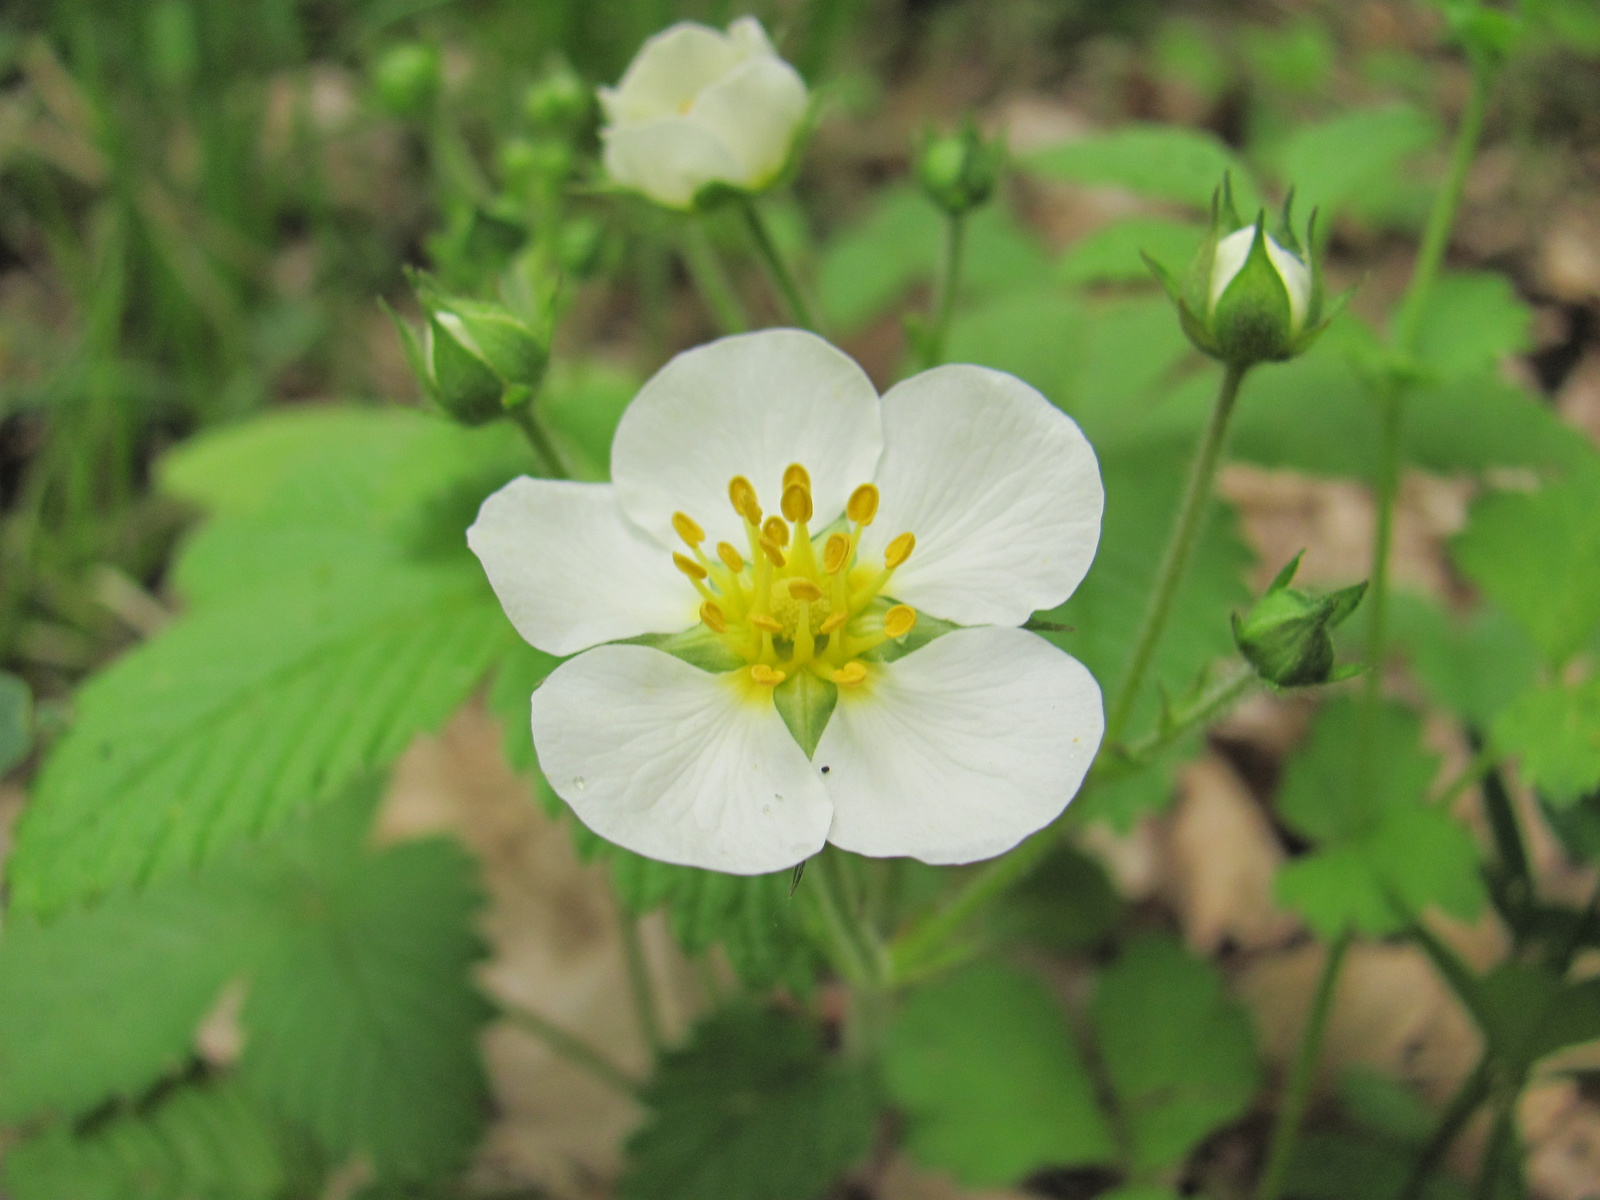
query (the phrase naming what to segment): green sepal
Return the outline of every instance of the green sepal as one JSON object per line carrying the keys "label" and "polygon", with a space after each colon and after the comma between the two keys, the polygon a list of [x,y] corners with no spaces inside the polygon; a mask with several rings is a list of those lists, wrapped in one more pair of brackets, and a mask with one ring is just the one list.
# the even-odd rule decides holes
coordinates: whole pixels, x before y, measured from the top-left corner
{"label": "green sepal", "polygon": [[466,425],[484,424],[501,416],[504,411],[501,401],[504,385],[486,363],[465,346],[434,315],[428,317],[428,336],[425,356],[431,369],[429,374],[434,384],[436,401],[451,417]]}
{"label": "green sepal", "polygon": [[1003,142],[986,142],[969,115],[957,132],[943,135],[925,132],[916,157],[916,175],[924,193],[939,209],[952,216],[960,216],[988,202],[1000,178],[1006,157]]}
{"label": "green sepal", "polygon": [[779,715],[808,758],[813,755],[838,699],[838,689],[835,684],[823,680],[810,670],[800,669],[773,690],[773,701]]}
{"label": "green sepal", "polygon": [[1237,365],[1247,365],[1289,357],[1292,341],[1289,334],[1291,314],[1288,291],[1266,249],[1265,215],[1262,211],[1255,224],[1255,233],[1245,262],[1218,299],[1215,309],[1210,313],[1209,329],[1224,361]]}
{"label": "green sepal", "polygon": [[724,673],[746,666],[745,660],[731,650],[723,640],[702,623],[687,630],[673,634],[648,634],[621,640],[618,644],[640,645],[670,654],[693,666],[714,674]]}
{"label": "green sepal", "polygon": [[1358,606],[1368,586],[1365,581],[1317,598],[1289,587],[1301,560],[1303,550],[1280,572],[1258,602],[1242,620],[1236,613],[1231,618],[1234,640],[1241,654],[1265,681],[1279,687],[1297,687],[1324,684],[1348,677],[1362,668],[1335,669],[1331,631],[1346,621]]}
{"label": "green sepal", "polygon": [[426,355],[421,341],[414,331],[386,301],[380,298],[378,302],[381,309],[389,317],[401,342],[402,350],[411,371],[431,401],[439,403],[438,389],[428,368]]}
{"label": "green sepal", "polygon": [[1302,548],[1274,578],[1267,588],[1268,593],[1275,592],[1288,587],[1297,572],[1306,550]]}
{"label": "green sepal", "polygon": [[[1305,251],[1294,231],[1292,219],[1292,208],[1296,190],[1291,186],[1286,192],[1277,227],[1272,234],[1280,245],[1304,260],[1306,256]],[[1308,240],[1312,234],[1308,223]],[[1311,224],[1315,222],[1315,213],[1313,213]]]}
{"label": "green sepal", "polygon": [[496,305],[461,299],[454,299],[440,311],[449,311],[459,318],[484,362],[506,385],[519,385],[536,389],[542,381],[549,357],[546,340],[540,337],[525,323],[507,310]]}

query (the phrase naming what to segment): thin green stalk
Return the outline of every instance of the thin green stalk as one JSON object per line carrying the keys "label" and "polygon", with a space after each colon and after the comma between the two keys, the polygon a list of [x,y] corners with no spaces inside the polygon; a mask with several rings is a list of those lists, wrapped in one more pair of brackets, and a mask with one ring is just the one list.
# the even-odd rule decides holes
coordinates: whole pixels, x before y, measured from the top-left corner
{"label": "thin green stalk", "polygon": [[1177,516],[1137,638],[1108,719],[1103,744],[1108,747],[1118,746],[1133,712],[1146,675],[1165,628],[1207,512],[1226,439],[1228,425],[1247,366],[1228,365],[1212,413],[1190,469]]}
{"label": "thin green stalk", "polygon": [[1285,1096],[1256,1193],[1256,1200],[1277,1200],[1282,1192],[1315,1076],[1338,979],[1351,939],[1348,931],[1339,935],[1329,946],[1291,1070]]}
{"label": "thin green stalk", "polygon": [[720,331],[725,334],[744,332],[750,328],[750,322],[742,301],[734,288],[722,262],[706,234],[703,224],[696,221],[685,231],[682,248],[685,265],[698,293],[706,305]]}
{"label": "thin green stalk", "polygon": [[1516,1154],[1517,1138],[1515,1123],[1515,1110],[1516,1090],[1509,1090],[1496,1104],[1494,1122],[1487,1147],[1480,1165],[1480,1173],[1473,1192],[1474,1200],[1494,1200],[1508,1156]]}
{"label": "thin green stalk", "polygon": [[1465,792],[1476,783],[1495,765],[1496,756],[1491,746],[1486,745],[1479,749],[1457,775],[1451,779],[1429,803],[1435,807],[1447,809]]}
{"label": "thin green stalk", "polygon": [[760,256],[774,283],[782,295],[796,324],[808,330],[816,330],[816,322],[793,274],[783,259],[754,200],[742,194],[738,200],[739,208]]}
{"label": "thin green stalk", "polygon": [[557,1054],[590,1073],[596,1078],[630,1096],[638,1094],[639,1082],[601,1053],[582,1040],[536,1013],[516,1007],[501,1006],[500,1015],[537,1038]]}
{"label": "thin green stalk", "polygon": [[1485,1054],[1470,1075],[1464,1080],[1448,1103],[1398,1196],[1398,1200],[1419,1200],[1429,1178],[1474,1113],[1489,1095],[1491,1086],[1491,1069],[1489,1057]]}
{"label": "thin green stalk", "polygon": [[930,327],[924,349],[924,368],[931,368],[944,362],[945,345],[959,287],[965,242],[965,216],[959,213],[946,213],[941,265]]}
{"label": "thin green stalk", "polygon": [[510,415],[540,459],[546,470],[548,477],[569,480],[571,476],[555,446],[534,410],[534,402],[530,400],[512,407]]}
{"label": "thin green stalk", "polygon": [[1174,714],[1167,726],[1152,733],[1127,748],[1125,761],[1132,766],[1142,766],[1162,750],[1175,743],[1195,728],[1205,725],[1229,708],[1257,685],[1258,679],[1252,670],[1244,669],[1202,695],[1190,706]]}
{"label": "thin green stalk", "polygon": [[623,913],[620,920],[621,944],[639,1026],[642,1034],[653,1055],[660,1055],[665,1045],[655,994],[640,936],[638,919]]}
{"label": "thin green stalk", "polygon": [[832,853],[826,850],[811,860],[811,867],[803,881],[827,931],[831,952],[832,964],[842,978],[853,987],[869,987],[877,974],[849,916],[849,908],[839,877],[833,868]]}
{"label": "thin green stalk", "polygon": [[1365,656],[1368,669],[1365,678],[1366,706],[1361,741],[1363,762],[1370,757],[1365,747],[1370,743],[1370,727],[1382,684],[1382,665],[1386,653],[1389,598],[1389,564],[1392,541],[1393,521],[1401,474],[1401,449],[1404,415],[1404,389],[1397,381],[1382,386],[1380,394],[1380,436],[1375,487],[1374,541],[1367,598],[1369,614]]}

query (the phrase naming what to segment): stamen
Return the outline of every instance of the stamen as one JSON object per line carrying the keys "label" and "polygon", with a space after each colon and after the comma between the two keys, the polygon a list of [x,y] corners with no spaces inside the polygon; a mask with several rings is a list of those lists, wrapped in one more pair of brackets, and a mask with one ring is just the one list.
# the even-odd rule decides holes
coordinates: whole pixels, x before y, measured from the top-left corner
{"label": "stamen", "polygon": [[841,610],[833,613],[820,624],[818,632],[822,634],[831,634],[841,628],[849,618],[848,612]]}
{"label": "stamen", "polygon": [[800,486],[809,490],[811,485],[809,474],[805,467],[798,463],[794,463],[785,469],[782,480],[783,487],[785,491],[792,486]]}
{"label": "stamen", "polygon": [[850,539],[842,533],[836,532],[829,535],[824,549],[823,564],[825,572],[830,575],[838,574],[846,565],[850,550]]}
{"label": "stamen", "polygon": [[786,486],[782,496],[781,507],[784,517],[797,524],[808,522],[813,514],[812,498],[808,487],[797,483]]}
{"label": "stamen", "polygon": [[823,597],[823,593],[817,585],[809,580],[797,578],[793,578],[788,581],[787,585],[790,596],[798,601],[809,602],[820,601]]}
{"label": "stamen", "polygon": [[750,616],[749,621],[752,626],[773,634],[781,634],[783,630],[783,625],[773,617],[767,614],[758,613]]}
{"label": "stamen", "polygon": [[782,568],[785,564],[785,557],[780,546],[769,538],[763,535],[759,543],[760,547],[774,566]]}
{"label": "stamen", "polygon": [[[760,511],[756,492],[749,480],[742,476],[735,476],[729,482],[729,497],[735,511],[755,523],[760,521]],[[750,516],[752,509],[756,515]]]}
{"label": "stamen", "polygon": [[672,518],[673,527],[680,537],[691,547],[696,547],[704,540],[706,535],[701,527],[686,514],[680,511],[675,513]]}
{"label": "stamen", "polygon": [[897,604],[888,609],[884,617],[884,632],[891,638],[899,638],[910,632],[917,622],[917,612],[905,604]]}
{"label": "stamen", "polygon": [[681,553],[674,552],[673,559],[675,566],[689,578],[698,582],[706,579],[709,573],[706,568]]}
{"label": "stamen", "polygon": [[712,631],[720,634],[726,632],[727,626],[726,616],[716,604],[710,601],[706,601],[701,606],[699,611],[702,620]]}
{"label": "stamen", "polygon": [[844,687],[852,687],[858,685],[864,681],[867,675],[867,668],[860,661],[853,661],[834,671],[832,678],[834,683]]}
{"label": "stamen", "polygon": [[755,683],[769,687],[775,687],[787,677],[784,671],[767,665],[759,663],[751,666],[750,671],[751,677]]}
{"label": "stamen", "polygon": [[915,538],[913,533],[905,532],[895,538],[890,542],[885,551],[885,566],[892,570],[903,564],[910,557],[915,545]]}
{"label": "stamen", "polygon": [[866,483],[855,489],[847,502],[846,514],[851,521],[862,526],[871,524],[878,510],[880,497],[879,491],[874,484]]}
{"label": "stamen", "polygon": [[743,558],[732,545],[724,541],[718,543],[716,550],[719,557],[729,570],[737,575],[743,572],[746,564]]}
{"label": "stamen", "polygon": [[773,516],[768,518],[762,528],[763,536],[780,547],[788,546],[790,539],[790,532],[788,527],[780,517]]}

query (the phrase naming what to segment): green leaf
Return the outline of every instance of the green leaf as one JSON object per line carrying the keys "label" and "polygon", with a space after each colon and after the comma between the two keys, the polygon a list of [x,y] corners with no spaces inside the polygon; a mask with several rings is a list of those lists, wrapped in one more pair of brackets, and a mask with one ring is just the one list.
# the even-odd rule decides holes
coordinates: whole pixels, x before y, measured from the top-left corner
{"label": "green leaf", "polygon": [[951,1172],[969,1186],[1005,1184],[1046,1166],[1066,1166],[1114,1161],[1115,1152],[1108,1126],[1097,1105],[1094,1088],[1056,1000],[1038,979],[1007,967],[981,963],[913,991],[889,1031],[882,1067],[890,1093],[907,1116],[906,1148],[922,1165]]}
{"label": "green leaf", "polygon": [[1600,468],[1574,473],[1535,492],[1490,492],[1473,504],[1467,529],[1452,542],[1455,562],[1482,591],[1526,629],[1552,664],[1561,665],[1586,643],[1600,623]]}
{"label": "green leaf", "polygon": [[641,1097],[651,1116],[626,1145],[627,1166],[616,1190],[623,1200],[809,1200],[820,1196],[873,1145],[877,1091],[863,1067],[831,1058],[823,1052],[817,1031],[802,1019],[781,1012],[735,1008],[698,1025],[685,1047],[667,1054]]}
{"label": "green leaf", "polygon": [[1276,174],[1283,183],[1295,189],[1297,211],[1305,215],[1318,208],[1322,221],[1331,221],[1342,209],[1359,200],[1366,188],[1388,181],[1406,160],[1439,141],[1440,131],[1436,117],[1408,103],[1345,111],[1326,121],[1301,127],[1289,137],[1275,157]]}
{"label": "green leaf", "polygon": [[463,1168],[483,1129],[489,1096],[476,1044],[491,1010],[473,986],[472,972],[487,951],[473,927],[481,901],[472,860],[454,844],[439,839],[402,843],[375,855],[365,848],[369,805],[345,803],[290,831],[259,866],[238,868],[269,908],[276,932],[258,956],[241,1019],[246,1035],[240,1077],[285,1115],[309,1127],[334,1158],[362,1155],[382,1178],[436,1179]]}
{"label": "green leaf", "polygon": [[1103,867],[1094,859],[1065,844],[1029,874],[1022,884],[1011,890],[990,914],[990,930],[999,937],[1024,940],[1058,953],[1075,953],[1091,949],[1106,940],[1124,914],[1124,904]]}
{"label": "green leaf", "polygon": [[76,722],[46,763],[19,828],[10,867],[14,901],[22,911],[47,911],[100,892],[205,862],[236,841],[261,835],[299,811],[325,801],[354,777],[399,755],[416,734],[435,728],[460,705],[514,636],[477,570],[464,568],[406,566],[335,580],[326,587],[298,579],[195,613],[115,663],[78,692]]}
{"label": "green leaf", "polygon": [[1131,1144],[1131,1168],[1142,1175],[1180,1163],[1202,1138],[1245,1113],[1259,1086],[1261,1075],[1248,1013],[1227,995],[1217,969],[1165,938],[1145,935],[1129,943],[1116,963],[1100,975],[1091,1008],[1098,1043]]}
{"label": "green leaf", "polygon": [[1255,210],[1257,201],[1249,172],[1232,152],[1215,136],[1179,126],[1135,124],[1044,149],[1023,156],[1020,165],[1048,177],[1090,185],[1117,186],[1151,198],[1180,202],[1205,211],[1226,173],[1231,173],[1235,195],[1242,209]]}
{"label": "green leaf", "polygon": [[93,909],[72,911],[44,926],[24,915],[10,917],[0,941],[0,1125],[43,1114],[70,1117],[89,1111],[111,1097],[132,1098],[182,1067],[195,1055],[195,1030],[230,976],[242,968],[237,949],[253,932],[236,906],[187,882],[134,896],[119,893]]}
{"label": "green leaf", "polygon": [[1494,368],[1503,357],[1525,352],[1530,346],[1531,311],[1506,275],[1487,272],[1458,272],[1440,276],[1430,294],[1418,329],[1417,358],[1425,367],[1443,377],[1478,376]]}
{"label": "green leaf", "polygon": [[977,362],[1018,376],[1057,402],[1073,393],[1084,359],[1082,303],[1076,296],[1056,285],[1046,285],[1006,292],[969,308],[952,322],[948,340],[948,358],[955,362]]}
{"label": "green leaf", "polygon": [[1176,271],[1186,267],[1194,257],[1201,240],[1201,231],[1192,223],[1152,217],[1136,216],[1117,221],[1091,234],[1074,244],[1059,262],[1058,277],[1064,282],[1076,285],[1107,283],[1149,282],[1151,273],[1140,255],[1145,254]]}
{"label": "green leaf", "polygon": [[[495,670],[487,695],[488,708],[502,722],[504,751],[508,764],[517,772],[531,772],[537,770],[537,760],[531,736],[531,697],[534,690],[559,663],[558,659],[534,648],[519,637],[512,642]],[[551,815],[557,815],[563,809],[555,808]]]}
{"label": "green leaf", "polygon": [[1568,807],[1585,794],[1600,788],[1600,676],[1580,683],[1547,685],[1522,693],[1501,713],[1494,727],[1494,742],[1499,753],[1520,759],[1519,778],[1536,788],[1550,804]]}
{"label": "green leaf", "polygon": [[32,694],[26,682],[10,672],[0,671],[0,777],[25,758],[32,743]]}
{"label": "green leaf", "polygon": [[1569,982],[1544,968],[1510,960],[1495,967],[1478,982],[1475,1011],[1500,1067],[1511,1080],[1520,1081],[1540,1059],[1571,1046],[1600,1039],[1600,979]]}
{"label": "green leaf", "polygon": [[8,1196],[18,1200],[267,1200],[282,1195],[291,1175],[284,1134],[256,1099],[234,1081],[176,1085],[152,1105],[120,1110],[79,1128],[61,1124],[8,1149],[0,1176]]}
{"label": "green leaf", "polygon": [[1496,715],[1535,680],[1541,663],[1538,649],[1516,623],[1494,606],[1482,606],[1467,619],[1448,612],[1433,601],[1418,594],[1402,592],[1391,596],[1390,625],[1394,641],[1406,650],[1412,670],[1432,700],[1480,730],[1487,728]]}

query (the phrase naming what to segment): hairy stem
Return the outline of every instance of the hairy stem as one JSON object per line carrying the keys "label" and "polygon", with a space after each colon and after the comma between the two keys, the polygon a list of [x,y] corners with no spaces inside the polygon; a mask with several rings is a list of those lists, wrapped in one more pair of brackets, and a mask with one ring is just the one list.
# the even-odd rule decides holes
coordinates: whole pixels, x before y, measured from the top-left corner
{"label": "hairy stem", "polygon": [[501,1006],[500,1015],[538,1039],[555,1053],[590,1073],[594,1077],[629,1096],[637,1094],[639,1083],[606,1056],[579,1038],[534,1012],[517,1007]]}
{"label": "hairy stem", "polygon": [[1206,429],[1191,466],[1176,521],[1157,574],[1156,582],[1107,722],[1103,745],[1112,748],[1119,744],[1136,705],[1142,685],[1164,631],[1208,509],[1227,434],[1228,425],[1247,366],[1228,365]]}
{"label": "hairy stem", "polygon": [[750,328],[750,322],[742,301],[733,286],[722,261],[708,238],[703,224],[696,220],[685,232],[682,248],[684,261],[697,292],[705,303],[720,331],[724,334],[744,332]]}
{"label": "hairy stem", "polygon": [[545,468],[548,478],[570,479],[571,475],[535,411],[533,401],[529,400],[510,409],[510,417],[522,432]]}
{"label": "hairy stem", "polygon": [[653,1055],[659,1056],[665,1045],[654,989],[640,936],[638,919],[625,913],[620,918],[621,944],[638,1022],[642,1034]]}
{"label": "hairy stem", "polygon": [[1167,726],[1126,747],[1126,760],[1133,767],[1141,767],[1162,750],[1175,743],[1194,729],[1209,723],[1248,693],[1259,682],[1253,671],[1245,668],[1203,694],[1191,705],[1174,714]]}
{"label": "hairy stem", "polygon": [[792,272],[784,261],[753,198],[741,195],[738,201],[739,208],[759,254],[775,285],[783,297],[796,324],[808,330],[816,330],[816,322]]}
{"label": "hairy stem", "polygon": [[941,265],[931,319],[924,348],[924,368],[931,368],[944,362],[945,345],[959,287],[965,240],[965,219],[963,214],[948,213],[945,218]]}
{"label": "hairy stem", "polygon": [[1256,1200],[1277,1200],[1282,1192],[1315,1076],[1338,979],[1351,939],[1348,931],[1336,937],[1328,949],[1291,1069],[1283,1102],[1256,1193]]}

